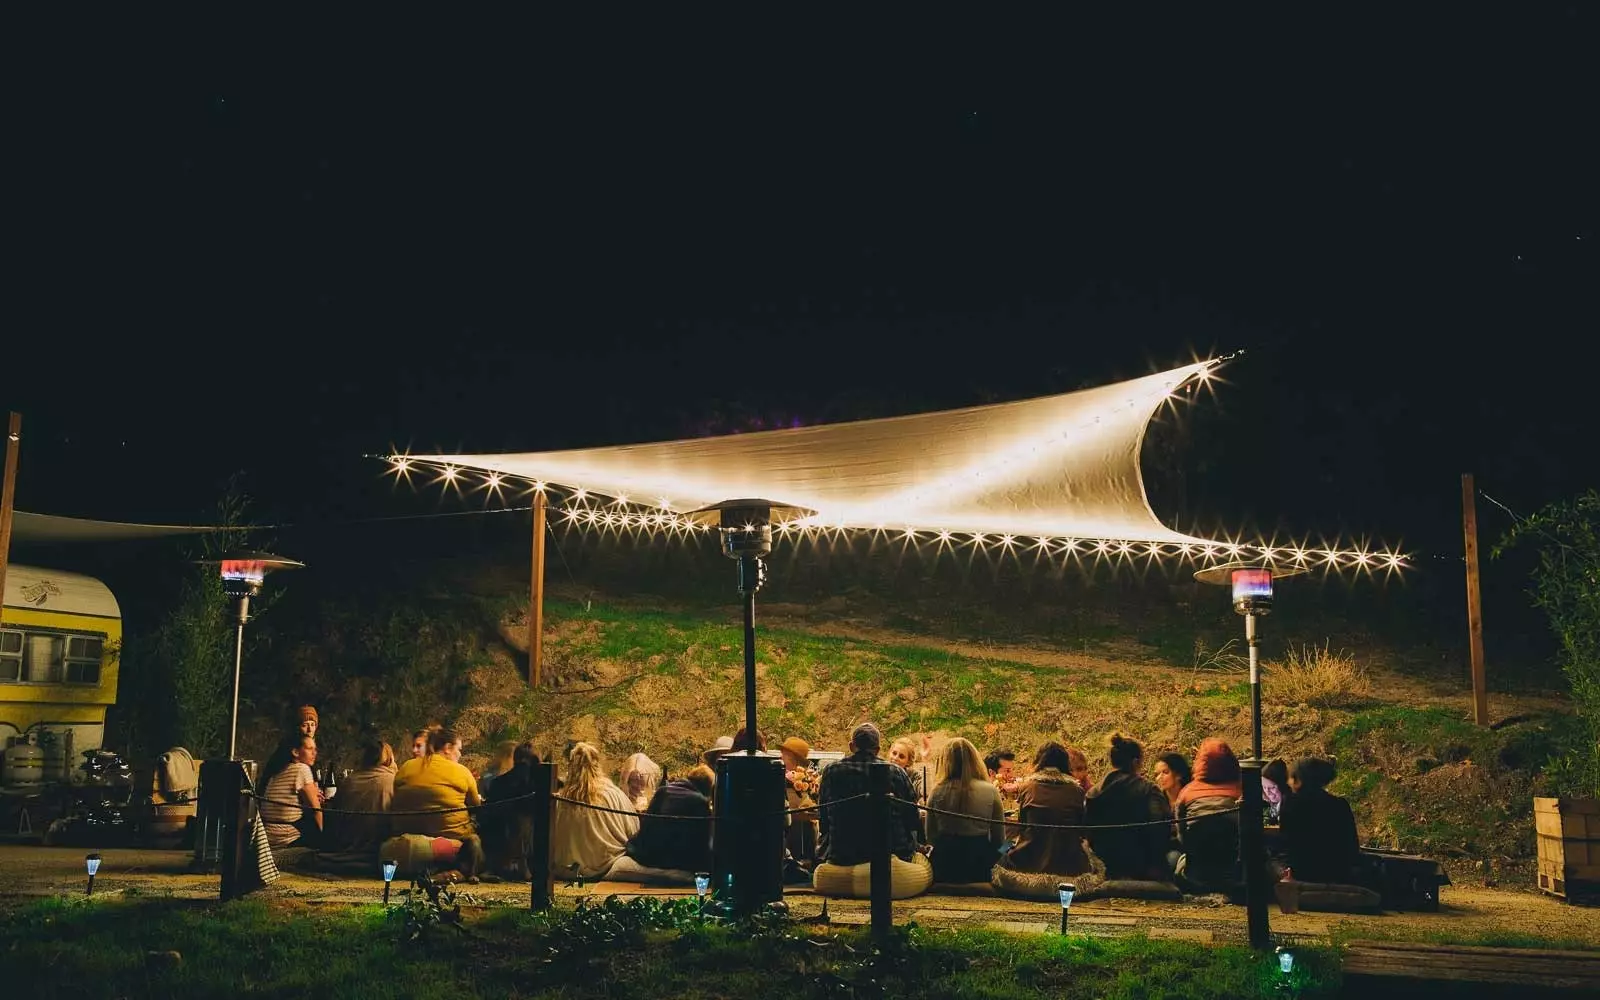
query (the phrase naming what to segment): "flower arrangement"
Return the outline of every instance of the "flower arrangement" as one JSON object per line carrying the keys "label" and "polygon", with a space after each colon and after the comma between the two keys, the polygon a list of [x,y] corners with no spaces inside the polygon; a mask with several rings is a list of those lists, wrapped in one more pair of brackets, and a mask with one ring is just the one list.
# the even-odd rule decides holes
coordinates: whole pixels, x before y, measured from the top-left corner
{"label": "flower arrangement", "polygon": [[790,789],[802,795],[808,796],[814,799],[820,793],[820,773],[815,767],[807,765],[786,770],[786,780]]}

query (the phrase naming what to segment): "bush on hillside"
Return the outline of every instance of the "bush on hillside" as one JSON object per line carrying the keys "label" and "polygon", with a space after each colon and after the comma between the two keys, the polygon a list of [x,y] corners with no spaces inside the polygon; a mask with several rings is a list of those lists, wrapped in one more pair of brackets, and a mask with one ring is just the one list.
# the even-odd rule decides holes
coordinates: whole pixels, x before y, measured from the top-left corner
{"label": "bush on hillside", "polygon": [[1267,668],[1271,680],[1269,689],[1275,699],[1287,704],[1302,704],[1324,708],[1352,707],[1371,701],[1372,687],[1366,672],[1347,651],[1333,651],[1326,642],[1323,648],[1308,644],[1297,648],[1291,645],[1283,661],[1269,664]]}
{"label": "bush on hillside", "polygon": [[1533,576],[1531,591],[1535,604],[1544,610],[1561,645],[1563,669],[1569,681],[1575,706],[1590,731],[1583,745],[1551,759],[1545,770],[1555,793],[1574,796],[1600,796],[1600,492],[1592,490],[1575,499],[1552,504],[1529,517],[1518,521],[1494,550],[1496,557],[1518,543],[1530,543],[1537,547],[1540,562]]}

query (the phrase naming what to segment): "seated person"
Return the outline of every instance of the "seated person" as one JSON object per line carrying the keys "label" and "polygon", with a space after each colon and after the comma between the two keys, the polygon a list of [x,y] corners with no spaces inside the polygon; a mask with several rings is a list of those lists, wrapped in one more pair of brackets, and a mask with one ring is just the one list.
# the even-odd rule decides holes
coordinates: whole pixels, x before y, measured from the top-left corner
{"label": "seated person", "polygon": [[1022,825],[1013,849],[1004,855],[991,871],[991,882],[1001,893],[1029,898],[1053,899],[1061,876],[1071,876],[1081,892],[1089,887],[1088,882],[1099,883],[1084,845],[1084,830],[1028,827],[1030,823],[1078,827],[1086,825],[1085,793],[1080,783],[1070,775],[1072,763],[1069,751],[1058,742],[1045,742],[1036,753],[1033,773],[1020,783],[1018,821]]}
{"label": "seated person", "polygon": [[458,841],[461,845],[457,858],[457,868],[468,881],[476,880],[483,863],[481,842],[468,807],[478,807],[482,801],[475,779],[469,770],[459,763],[462,742],[453,730],[442,728],[429,734],[429,751],[425,756],[406,761],[396,772],[391,808],[391,830],[396,834],[412,834]]}
{"label": "seated person", "polygon": [[1283,848],[1292,879],[1303,882],[1348,884],[1353,882],[1360,855],[1360,844],[1352,811],[1347,801],[1325,790],[1335,775],[1334,763],[1326,758],[1311,757],[1299,760],[1289,772],[1287,782],[1292,793],[1284,803],[1281,818]]}
{"label": "seated person", "polygon": [[[599,879],[605,875],[639,829],[639,820],[632,803],[624,792],[604,774],[600,750],[587,742],[578,742],[572,748],[565,782],[557,803],[551,835],[552,866],[557,878],[572,875],[586,879]],[[584,804],[599,806],[609,811],[585,808]]]}
{"label": "seated person", "polygon": [[816,795],[819,791],[819,777],[809,762],[811,750],[809,743],[801,737],[791,737],[784,740],[779,749],[786,770],[786,809],[800,811],[791,813],[785,837],[786,848],[793,859],[808,866],[815,860],[817,841]]}
{"label": "seated person", "polygon": [[527,857],[532,848],[532,819],[531,804],[524,800],[536,791],[533,765],[539,763],[539,757],[532,743],[526,741],[514,747],[510,768],[497,775],[483,795],[487,807],[478,813],[476,820],[484,846],[485,860],[488,870],[502,877],[525,881],[529,877]]}
{"label": "seated person", "polygon": [[412,759],[420,759],[428,754],[431,735],[443,728],[438,723],[430,723],[425,727],[416,731],[412,734],[412,739],[410,755]]}
{"label": "seated person", "polygon": [[1274,823],[1279,822],[1283,805],[1291,793],[1289,785],[1289,772],[1284,760],[1276,759],[1266,765],[1262,771],[1262,797],[1268,811],[1268,821]]}
{"label": "seated person", "polygon": [[515,766],[515,753],[518,745],[517,741],[504,741],[497,746],[494,754],[477,778],[480,795],[487,801],[494,779],[500,775],[508,772]]}
{"label": "seated person", "polygon": [[954,738],[946,745],[940,756],[939,778],[929,801],[929,808],[962,815],[952,816],[930,811],[927,822],[934,881],[950,883],[987,882],[1004,840],[1004,818],[999,791],[987,778],[987,770],[975,747],[966,739]]}
{"label": "seated person", "polygon": [[1230,891],[1242,882],[1239,853],[1239,824],[1237,808],[1241,794],[1241,773],[1238,761],[1228,744],[1219,738],[1208,738],[1201,743],[1196,755],[1193,780],[1180,791],[1177,812],[1179,839],[1183,850],[1178,873],[1192,891]]}
{"label": "seated person", "polygon": [[662,817],[696,817],[709,820],[712,814],[710,801],[715,779],[712,769],[702,764],[696,766],[683,778],[670,781],[657,789],[645,813],[641,815],[637,833],[628,841],[625,851],[629,858],[644,867],[692,872],[710,870],[712,866],[711,841],[711,824]]}
{"label": "seated person", "polygon": [[359,768],[351,772],[340,785],[337,809],[350,811],[327,814],[321,849],[323,853],[376,854],[380,845],[390,836],[388,816],[379,815],[357,815],[353,813],[385,813],[390,809],[397,766],[390,744],[371,736],[362,744]]}
{"label": "seated person", "polygon": [[870,768],[885,766],[892,801],[889,827],[889,846],[891,857],[891,890],[894,898],[905,898],[924,892],[932,881],[932,867],[919,848],[920,822],[906,771],[879,761],[882,733],[869,721],[856,727],[849,741],[850,754],[823,770],[819,795],[819,862],[813,874],[813,888],[825,895],[863,897],[869,894],[873,835],[868,802],[862,797],[870,791]]}
{"label": "seated person", "polygon": [[890,748],[889,761],[899,766],[907,772],[917,802],[925,803],[932,789],[929,785],[929,769],[925,761],[919,763],[919,755],[916,743],[910,737],[903,737],[894,741]]}
{"label": "seated person", "polygon": [[317,758],[315,738],[297,733],[280,744],[263,768],[258,786],[259,812],[271,847],[315,846],[322,832],[323,816],[320,809],[324,801],[311,770]]}
{"label": "seated person", "polygon": [[1003,807],[1010,814],[1016,807],[1016,797],[1020,789],[1015,770],[1015,753],[1006,747],[992,750],[985,758],[986,768],[989,774],[989,779],[1001,792]]}
{"label": "seated person", "polygon": [[637,811],[642,813],[648,808],[661,781],[662,769],[645,754],[637,752],[628,757],[623,763],[620,774],[620,786],[628,796]]}
{"label": "seated person", "polygon": [[[1089,827],[1116,827],[1125,824],[1170,820],[1171,813],[1167,797],[1159,788],[1142,777],[1143,749],[1137,741],[1116,733],[1110,737],[1109,758],[1113,768],[1087,796],[1086,820]],[[1107,880],[1142,880],[1166,882],[1171,878],[1166,856],[1171,832],[1170,825],[1154,825],[1147,827],[1126,827],[1089,831],[1090,846],[1104,864]]]}

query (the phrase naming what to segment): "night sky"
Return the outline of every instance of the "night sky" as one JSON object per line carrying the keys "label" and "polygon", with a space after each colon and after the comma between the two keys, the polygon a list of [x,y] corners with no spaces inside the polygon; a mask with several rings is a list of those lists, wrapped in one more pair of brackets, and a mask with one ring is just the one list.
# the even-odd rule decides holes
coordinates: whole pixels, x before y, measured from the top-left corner
{"label": "night sky", "polygon": [[0,405],[26,414],[19,509],[110,518],[194,520],[235,470],[267,519],[315,520],[438,509],[435,496],[391,498],[374,451],[529,450],[663,438],[880,415],[1064,391],[1243,349],[1217,399],[1190,410],[1148,461],[1158,511],[1181,528],[1344,533],[1447,555],[1459,554],[1459,473],[1520,512],[1600,483],[1592,399],[1597,317],[1594,7],[1523,4],[1478,21],[1447,7],[1409,21],[1384,8],[1221,20],[1149,13],[1124,21],[869,23],[645,20],[614,11],[609,22],[203,24],[192,21],[56,26],[22,43],[8,96],[8,301]]}

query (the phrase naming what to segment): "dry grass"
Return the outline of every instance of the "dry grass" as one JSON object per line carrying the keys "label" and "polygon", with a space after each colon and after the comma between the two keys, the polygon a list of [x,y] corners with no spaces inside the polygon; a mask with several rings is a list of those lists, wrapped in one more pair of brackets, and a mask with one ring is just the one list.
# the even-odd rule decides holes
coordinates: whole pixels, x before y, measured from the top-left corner
{"label": "dry grass", "polygon": [[1322,647],[1307,644],[1297,648],[1291,645],[1283,662],[1268,664],[1266,668],[1271,679],[1268,686],[1274,700],[1291,705],[1302,704],[1322,708],[1346,708],[1368,703],[1372,697],[1372,685],[1365,671],[1346,650],[1334,651],[1326,644]]}

